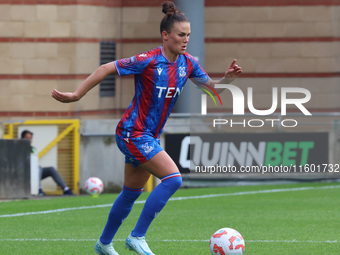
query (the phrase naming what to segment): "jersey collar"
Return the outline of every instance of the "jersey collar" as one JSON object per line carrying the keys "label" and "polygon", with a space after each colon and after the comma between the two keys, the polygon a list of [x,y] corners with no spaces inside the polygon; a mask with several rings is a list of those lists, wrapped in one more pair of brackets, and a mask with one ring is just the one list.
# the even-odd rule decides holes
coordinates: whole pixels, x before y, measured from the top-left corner
{"label": "jersey collar", "polygon": [[177,57],[175,61],[173,62],[170,61],[165,55],[163,51],[163,45],[159,47],[161,47],[161,52],[163,57],[171,64],[177,62],[177,61],[179,57],[179,54]]}

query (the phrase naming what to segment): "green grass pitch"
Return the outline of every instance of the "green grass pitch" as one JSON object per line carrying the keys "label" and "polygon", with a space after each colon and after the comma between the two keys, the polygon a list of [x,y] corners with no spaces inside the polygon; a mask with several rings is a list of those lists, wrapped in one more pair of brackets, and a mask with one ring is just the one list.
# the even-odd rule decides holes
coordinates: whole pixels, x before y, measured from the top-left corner
{"label": "green grass pitch", "polygon": [[[244,254],[255,255],[303,255],[324,254],[331,255],[340,254],[340,183],[306,183],[304,184],[294,184],[191,189],[181,189],[174,196],[174,200],[170,201],[153,222],[146,237],[150,247],[156,255],[206,255],[210,254],[208,241],[213,233],[220,228],[225,227],[235,228],[243,235],[246,245]],[[0,202],[0,254],[27,254],[31,255],[48,254],[64,254],[68,255],[89,254],[94,254],[94,245],[104,227],[111,205],[118,194],[105,194],[95,198],[84,196]],[[125,249],[124,240],[134,226],[148,194],[143,193],[134,207],[131,213],[119,230],[115,238],[114,247],[121,255],[128,254],[135,254]]]}

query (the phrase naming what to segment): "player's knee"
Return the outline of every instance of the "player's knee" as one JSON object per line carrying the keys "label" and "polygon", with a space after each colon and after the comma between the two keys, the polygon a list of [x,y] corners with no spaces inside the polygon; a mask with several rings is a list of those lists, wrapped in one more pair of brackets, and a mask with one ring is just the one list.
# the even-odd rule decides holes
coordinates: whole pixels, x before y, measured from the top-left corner
{"label": "player's knee", "polygon": [[182,178],[181,174],[177,173],[176,175],[172,177],[173,176],[169,176],[169,178],[163,178],[165,179],[161,178],[163,179],[162,182],[175,191],[180,188],[180,187],[182,183]]}
{"label": "player's knee", "polygon": [[121,193],[124,198],[129,201],[133,202],[138,199],[138,198],[141,194],[143,191],[143,189],[132,189],[125,186],[124,186],[122,191]]}
{"label": "player's knee", "polygon": [[177,189],[181,187],[182,183],[182,176],[181,175],[179,176],[174,178],[175,180],[174,181],[174,185],[175,185]]}

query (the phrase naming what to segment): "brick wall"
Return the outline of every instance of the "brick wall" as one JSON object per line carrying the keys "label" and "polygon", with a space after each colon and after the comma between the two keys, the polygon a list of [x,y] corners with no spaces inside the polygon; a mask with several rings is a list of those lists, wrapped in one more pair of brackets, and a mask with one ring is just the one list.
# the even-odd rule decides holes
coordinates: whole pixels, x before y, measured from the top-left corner
{"label": "brick wall", "polygon": [[[104,40],[113,40],[117,42],[117,58],[128,57],[161,45],[159,30],[159,24],[162,17],[160,0],[145,1],[129,0],[85,0],[81,1],[52,0],[48,1],[20,0],[1,0],[0,8],[0,119],[15,119],[49,117],[74,117],[87,118],[120,116],[133,97],[133,78],[117,78],[117,89],[115,98],[100,98],[98,87],[93,90],[80,102],[73,104],[61,104],[50,99],[50,91],[54,88],[71,91],[99,65],[99,41]],[[205,15],[205,37],[206,44],[205,69],[213,77],[221,77],[227,65],[233,58],[237,58],[245,73],[235,83],[244,89],[255,84],[255,104],[260,107],[264,107],[270,103],[266,96],[274,86],[305,86],[313,92],[313,99],[308,106],[316,111],[336,110],[340,108],[340,101],[332,99],[339,93],[340,69],[340,1],[303,0],[293,1],[252,1],[206,0]],[[221,100],[227,101],[229,95],[224,93]],[[231,106],[226,104],[224,110],[229,111]]]}
{"label": "brick wall", "polygon": [[[239,6],[213,6],[206,8],[205,34],[206,38],[206,69],[208,73],[216,73],[215,77],[223,72],[224,65],[236,57],[245,71],[243,78],[234,82],[245,91],[247,87],[254,87],[255,96],[254,100],[256,107],[266,107],[271,106],[271,92],[273,87],[303,87],[309,89],[312,93],[312,98],[307,105],[311,111],[336,111],[340,108],[340,104],[335,98],[339,93],[340,47],[339,26],[340,8],[336,2],[318,1],[294,1],[294,5],[289,5],[290,1],[276,1],[273,6],[270,1],[254,1],[250,4],[241,6],[246,1],[238,1]],[[230,95],[223,93],[222,102],[230,102]],[[231,104],[225,106],[229,111]]]}
{"label": "brick wall", "polygon": [[110,109],[115,108],[115,102],[106,99],[100,100],[97,87],[87,95],[86,101],[75,104],[61,104],[51,99],[50,94],[53,88],[70,91],[74,90],[85,77],[99,66],[99,41],[104,40],[112,40],[120,37],[120,9],[108,6],[60,4],[57,0],[55,4],[34,4],[29,1],[19,4],[9,2],[8,4],[0,4],[0,32],[0,114],[4,119],[20,117],[20,111],[24,117],[57,116],[74,116],[75,112],[91,110]]}

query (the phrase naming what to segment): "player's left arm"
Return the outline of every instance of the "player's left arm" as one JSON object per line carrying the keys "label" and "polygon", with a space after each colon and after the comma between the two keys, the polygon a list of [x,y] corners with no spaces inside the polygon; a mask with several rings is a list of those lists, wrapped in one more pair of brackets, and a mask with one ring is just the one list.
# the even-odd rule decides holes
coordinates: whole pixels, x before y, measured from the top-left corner
{"label": "player's left arm", "polygon": [[[207,83],[207,85],[212,86],[214,89],[216,84],[229,84],[235,79],[242,73],[242,68],[238,65],[236,64],[237,60],[235,59],[234,59],[229,66],[225,72],[224,77],[218,80],[212,80],[211,77]],[[224,91],[226,89],[221,89],[219,88],[215,90],[218,94]]]}

